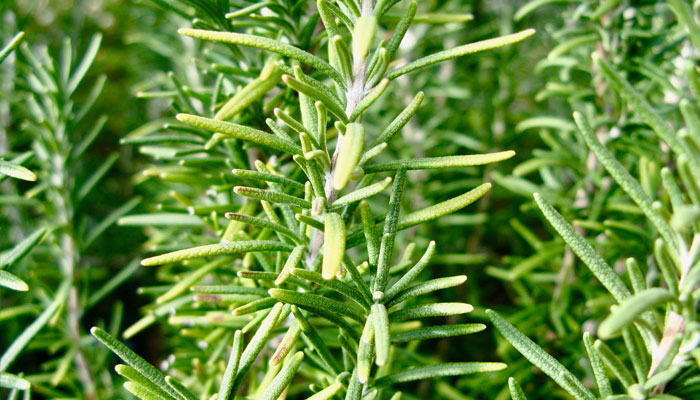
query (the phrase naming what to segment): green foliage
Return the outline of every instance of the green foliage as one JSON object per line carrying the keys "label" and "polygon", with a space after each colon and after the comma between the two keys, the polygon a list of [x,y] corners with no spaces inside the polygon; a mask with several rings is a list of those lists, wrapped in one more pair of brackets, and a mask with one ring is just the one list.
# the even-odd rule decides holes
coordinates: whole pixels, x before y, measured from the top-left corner
{"label": "green foliage", "polygon": [[[600,316],[595,343],[591,336],[597,330],[584,327],[584,345],[601,397],[596,397],[560,363],[493,311],[488,314],[502,334],[520,352],[575,398],[694,398],[700,389],[690,377],[696,375],[699,366],[691,354],[697,351],[697,321],[695,300],[689,300],[688,295],[698,289],[686,279],[697,266],[697,223],[688,213],[699,206],[693,193],[698,183],[698,144],[690,133],[697,109],[691,68],[679,73],[672,64],[681,51],[680,46],[692,46],[695,22],[685,16],[681,18],[679,11],[694,13],[683,1],[663,6],[662,18],[675,26],[656,29],[650,25],[656,15],[649,4],[631,8],[620,2],[607,2],[598,8],[586,7],[570,18],[580,32],[570,26],[556,34],[558,42],[541,66],[561,69],[557,90],[540,92],[543,99],[561,95],[575,111],[573,117],[575,124],[552,122],[556,118],[539,116],[523,124],[523,129],[540,128],[542,138],[552,155],[566,147],[585,150],[577,154],[580,167],[569,169],[580,183],[565,181],[563,171],[545,178],[545,171],[554,172],[551,162],[529,160],[528,172],[540,171],[547,194],[535,194],[535,200],[545,217],[569,247],[590,270],[613,298],[588,298],[609,308],[609,314]],[[614,43],[633,29],[626,19],[633,11],[637,16],[632,25],[648,32],[649,38],[661,39],[671,30],[685,37],[674,45],[669,44],[653,60],[632,42]],[[573,77],[574,69],[593,78],[591,87]],[[613,259],[615,265],[626,265],[626,277],[604,259]],[[661,148],[649,140],[649,129],[663,142]],[[523,392],[511,384],[512,399],[523,398]],[[546,3],[533,2],[525,8],[530,12]],[[563,215],[579,215],[572,227]],[[558,203],[563,211],[559,213],[545,198]],[[602,29],[589,38],[583,34],[591,29]],[[686,127],[676,131],[672,124],[686,123]],[[675,86],[668,81],[680,78],[684,83]],[[558,285],[568,285],[566,276],[562,275]],[[581,139],[571,136],[574,129]],[[548,245],[539,243],[542,252]],[[516,169],[526,170],[525,163]],[[602,167],[611,178],[604,177]],[[552,129],[559,138],[549,134]]]}
{"label": "green foliage", "polygon": [[[396,355],[401,343],[474,333],[484,329],[480,324],[420,328],[422,318],[454,316],[472,311],[472,305],[455,302],[415,303],[415,297],[465,283],[464,275],[409,285],[426,269],[435,251],[434,241],[414,267],[409,251],[397,262],[394,254],[399,231],[457,211],[487,194],[488,183],[457,197],[401,216],[408,171],[479,166],[508,159],[514,152],[374,162],[389,141],[414,115],[425,95],[419,93],[409,105],[394,112],[395,120],[384,127],[371,122],[373,105],[381,101],[393,78],[432,64],[524,40],[532,31],[468,45],[421,59],[388,73],[388,67],[415,13],[416,3],[410,4],[389,44],[377,43],[383,14],[395,6],[363,2],[361,9],[353,10],[354,2],[318,2],[318,11],[301,1],[292,8],[287,2],[270,2],[263,7],[277,16],[237,31],[181,28],[178,33],[198,39],[228,45],[207,47],[207,57],[221,57],[233,51],[244,56],[234,59],[250,78],[235,91],[236,76],[201,77],[212,86],[201,89],[214,95],[205,101],[176,82],[173,107],[187,112],[177,114],[178,129],[205,140],[188,142],[147,140],[151,137],[164,137],[158,130],[125,138],[124,143],[144,144],[141,151],[159,161],[143,174],[171,185],[172,197],[180,206],[165,206],[170,212],[179,210],[202,217],[204,229],[176,242],[160,245],[179,249],[142,260],[144,266],[166,265],[180,263],[191,273],[167,286],[166,292],[156,299],[157,304],[172,302],[170,324],[192,326],[188,335],[221,353],[230,341],[230,328],[236,329],[237,341],[247,332],[254,333],[238,357],[234,345],[218,395],[228,397],[243,392],[273,399],[284,393],[288,396],[321,396],[324,392],[349,399],[359,398],[360,393],[391,394],[393,384],[503,369],[504,363],[441,363],[400,372],[416,364]],[[206,381],[187,379],[180,382],[208,398],[219,375],[213,370]],[[153,317],[141,320],[127,330],[129,338],[158,319],[156,308]],[[253,4],[227,16],[242,21],[258,8]],[[327,30],[301,39],[319,17]],[[271,356],[266,350],[281,331],[284,335]],[[385,213],[381,194],[391,186]],[[195,285],[205,278],[214,292]],[[155,214],[138,217],[146,222],[159,220]],[[173,367],[172,374],[187,376],[181,367]],[[131,389],[148,386],[132,379]],[[122,224],[132,224],[135,217],[123,217]],[[170,131],[176,126],[169,123],[161,128]],[[233,318],[225,316],[224,310],[232,310]],[[312,386],[310,393],[299,384]],[[347,24],[340,27],[334,17]],[[263,361],[253,362],[263,353]]]}
{"label": "green foliage", "polygon": [[0,282],[0,396],[9,398],[144,399],[495,399],[693,399],[700,396],[697,304],[700,294],[700,109],[698,5],[688,0],[523,0],[511,1],[286,0],[6,1],[0,4]]}

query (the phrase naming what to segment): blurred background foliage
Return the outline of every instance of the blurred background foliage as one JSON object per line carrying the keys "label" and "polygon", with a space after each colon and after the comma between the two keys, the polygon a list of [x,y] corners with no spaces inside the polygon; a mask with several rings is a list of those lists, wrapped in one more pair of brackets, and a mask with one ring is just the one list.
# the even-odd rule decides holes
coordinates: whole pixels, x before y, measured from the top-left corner
{"label": "blurred background foliage", "polygon": [[[420,12],[472,14],[471,21],[443,25],[419,24],[410,30],[398,54],[414,59],[423,54],[532,27],[538,33],[525,42],[475,56],[466,56],[433,68],[435,73],[401,78],[391,94],[381,99],[391,109],[401,108],[421,89],[427,94],[421,109],[402,132],[404,140],[390,146],[391,158],[480,153],[514,149],[515,158],[480,169],[423,171],[413,175],[405,197],[413,210],[448,199],[486,180],[494,182],[494,189],[470,208],[410,230],[400,239],[424,248],[429,238],[438,241],[438,256],[429,269],[470,277],[466,285],[440,292],[440,301],[467,301],[476,307],[470,318],[486,322],[485,308],[495,309],[589,384],[593,382],[581,340],[582,329],[605,316],[610,303],[603,288],[556,236],[532,201],[532,191],[540,191],[590,239],[602,234],[595,246],[608,261],[620,269],[626,256],[645,258],[654,242],[643,218],[624,195],[590,163],[586,146],[574,133],[571,111],[584,103],[602,118],[622,121],[611,148],[635,176],[643,175],[648,163],[659,163],[664,155],[645,129],[600,85],[589,56],[595,51],[605,52],[617,67],[627,71],[627,79],[645,89],[661,110],[677,102],[678,92],[689,90],[675,80],[680,57],[692,59],[685,36],[662,1],[618,1],[601,19],[588,18],[598,8],[598,1],[420,0]],[[174,117],[173,78],[196,90],[215,80],[194,67],[209,56],[198,43],[176,34],[177,28],[191,25],[186,19],[147,0],[5,0],[0,3],[0,37],[5,44],[20,29],[29,47],[58,55],[65,37],[71,39],[76,55],[83,54],[93,33],[102,34],[102,44],[85,81],[94,82],[103,74],[107,79],[98,100],[74,136],[80,139],[106,115],[105,127],[77,165],[75,179],[82,182],[111,154],[118,153],[117,161],[84,203],[79,224],[94,226],[134,198],[144,199],[130,209],[131,214],[162,209],[173,186],[143,176],[151,161],[120,140],[139,130],[154,130]],[[532,399],[568,397],[511,348],[491,327],[480,334],[423,343],[420,352],[448,361],[503,360],[510,367],[494,374],[460,377],[453,386],[425,382],[412,389],[417,398],[474,399],[507,399],[507,376],[515,376]],[[127,398],[107,356],[86,334],[91,325],[106,325],[120,333],[143,316],[141,308],[152,303],[153,288],[172,279],[171,271],[134,268],[118,287],[90,307],[80,319],[81,341],[96,374],[99,398]],[[75,283],[80,297],[87,299],[135,259],[168,245],[168,237],[197,235],[197,228],[144,228],[113,225],[83,252]],[[13,268],[21,276],[51,286],[44,291],[0,292],[0,348],[5,348],[37,316],[58,284],[33,264],[53,262],[51,257],[38,250]],[[21,54],[18,62],[0,64],[1,154],[15,155],[31,149],[31,137],[25,134],[27,116],[14,93],[22,91]],[[26,196],[34,184],[2,181],[1,246],[6,250],[44,224],[45,204],[14,205],[11,196]],[[180,334],[181,327],[167,324],[167,311],[145,329],[125,342],[156,367],[192,344]],[[14,363],[26,374],[54,376],[63,356],[46,343],[65,340],[59,323],[51,322]],[[55,386],[46,378],[34,398],[83,398],[73,370]],[[89,100],[90,88],[81,86],[74,96],[77,105]],[[660,184],[651,178],[642,181],[651,192]],[[372,115],[381,126],[393,116]],[[32,305],[11,314],[5,311],[24,304]],[[668,119],[679,121],[678,111],[669,114]],[[160,90],[164,96],[144,96]]]}

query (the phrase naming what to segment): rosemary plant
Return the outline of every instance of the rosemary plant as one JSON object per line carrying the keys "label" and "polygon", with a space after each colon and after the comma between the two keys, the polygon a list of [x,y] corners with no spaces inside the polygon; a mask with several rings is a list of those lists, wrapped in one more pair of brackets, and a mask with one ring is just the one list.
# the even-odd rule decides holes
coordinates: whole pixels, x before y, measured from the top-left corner
{"label": "rosemary plant", "polygon": [[[99,270],[91,271],[83,257],[100,236],[121,216],[137,206],[136,198],[100,221],[95,220],[86,200],[117,160],[117,154],[110,155],[88,175],[84,174],[85,153],[105,125],[106,116],[92,120],[91,111],[105,83],[105,76],[99,77],[88,92],[75,100],[100,46],[101,37],[97,34],[89,43],[84,55],[76,63],[73,59],[74,46],[69,39],[64,40],[58,62],[51,57],[46,47],[21,44],[4,79],[9,80],[3,87],[2,125],[3,159],[0,163],[4,181],[7,176],[36,183],[32,186],[3,182],[3,224],[8,226],[4,240],[15,240],[16,245],[3,252],[0,261],[0,285],[4,285],[2,319],[24,323],[28,316],[38,314],[31,323],[26,323],[0,356],[0,387],[11,389],[9,398],[16,398],[22,390],[27,400],[33,393],[50,398],[77,397],[88,399],[101,398],[112,390],[112,384],[104,385],[96,380],[96,371],[105,359],[106,352],[91,346],[83,339],[87,333],[82,324],[83,315],[126,277],[128,272],[91,291],[93,282],[101,280]],[[30,350],[50,351],[52,355],[45,363],[34,362]],[[20,32],[0,54],[3,60],[23,37]],[[7,324],[2,338],[15,332],[15,324]],[[116,325],[110,329],[119,329],[120,310],[116,308]],[[124,271],[135,272],[138,262]]]}
{"label": "rosemary plant", "polygon": [[[679,54],[679,47],[698,49],[698,28],[691,7],[683,1],[669,1],[664,6],[663,21],[678,19],[675,27],[654,28],[659,14],[655,5],[633,7],[610,0],[599,5],[582,5],[571,16],[572,26],[554,34],[559,41],[540,68],[559,68],[559,79],[540,93],[542,99],[563,95],[574,110],[572,121],[543,115],[523,122],[521,129],[540,128],[543,141],[552,147],[546,156],[522,164],[514,171],[522,176],[539,171],[547,193],[535,194],[536,204],[570,250],[584,263],[609,294],[588,300],[589,307],[609,308],[609,313],[591,327],[583,326],[583,345],[597,389],[597,393],[534,342],[492,310],[487,313],[500,332],[520,352],[575,399],[673,399],[698,397],[700,390],[696,380],[699,364],[697,305],[698,246],[697,217],[700,174],[696,69],[691,58]],[[505,279],[519,279],[561,250],[560,246],[546,245],[520,226],[539,254],[508,271],[493,268],[492,273]],[[573,257],[566,256],[557,284],[571,296]],[[656,47],[646,48],[627,38],[634,29],[645,30]],[[560,203],[568,213],[581,215],[572,226],[546,199]],[[509,383],[512,399],[525,399],[525,393],[513,378]],[[531,2],[518,13],[521,18],[537,9],[543,2]],[[521,178],[509,178],[512,189],[532,186]],[[602,249],[611,254],[616,270],[599,253]],[[656,65],[646,57],[633,57],[648,51],[655,53]],[[663,145],[657,148],[648,144],[650,132]],[[588,231],[600,233],[592,244],[583,236]],[[589,84],[575,79],[574,74],[587,74]],[[618,148],[625,157],[618,160],[610,147]],[[682,40],[668,38],[668,31],[674,31]],[[667,121],[685,125],[676,131]],[[579,174],[579,182],[566,179]],[[575,166],[556,170],[553,166]],[[603,169],[610,177],[600,178]],[[576,130],[578,138],[569,135]]]}
{"label": "rosemary plant", "polygon": [[[420,258],[414,256],[417,245],[408,243],[398,259],[398,232],[459,210],[483,196],[491,184],[485,183],[463,194],[426,208],[402,213],[404,187],[409,171],[477,166],[512,158],[513,152],[393,160],[383,154],[390,141],[410,121],[426,95],[418,92],[386,127],[373,124],[373,106],[389,93],[395,79],[444,61],[518,42],[533,34],[531,29],[434,53],[409,62],[396,61],[397,50],[413,22],[428,21],[434,16],[417,14],[417,2],[410,2],[400,12],[396,1],[270,1],[235,5],[231,11],[228,0],[205,4],[197,1],[157,2],[174,13],[192,19],[193,28],[179,29],[182,36],[219,44],[198,52],[199,72],[191,69],[187,77],[169,74],[171,91],[149,91],[140,94],[145,98],[172,97],[177,121],[147,126],[127,136],[122,143],[140,145],[140,151],[160,161],[145,170],[139,179],[160,178],[171,200],[161,198],[160,211],[120,218],[120,225],[154,226],[171,233],[157,236],[155,229],[150,244],[153,250],[172,250],[143,260],[144,267],[161,266],[157,275],[172,283],[142,289],[142,293],[157,295],[147,314],[124,332],[124,338],[131,338],[166,315],[169,325],[181,327],[184,352],[173,354],[158,370],[111,335],[96,326],[91,333],[127,364],[117,366],[117,372],[126,378],[125,388],[140,399],[181,399],[248,396],[267,400],[281,398],[397,398],[401,395],[396,385],[415,381],[499,370],[506,366],[497,362],[441,362],[425,359],[413,351],[419,341],[469,334],[485,329],[483,324],[454,324],[422,327],[422,318],[464,315],[474,307],[465,303],[422,302],[419,296],[463,284],[464,275],[420,281],[438,246],[431,240]],[[173,232],[188,226],[193,232],[172,243]],[[441,16],[445,22],[460,21],[465,18]],[[392,34],[385,33],[386,26],[394,25]],[[198,345],[184,347],[185,340]],[[388,190],[388,202],[381,200]]]}

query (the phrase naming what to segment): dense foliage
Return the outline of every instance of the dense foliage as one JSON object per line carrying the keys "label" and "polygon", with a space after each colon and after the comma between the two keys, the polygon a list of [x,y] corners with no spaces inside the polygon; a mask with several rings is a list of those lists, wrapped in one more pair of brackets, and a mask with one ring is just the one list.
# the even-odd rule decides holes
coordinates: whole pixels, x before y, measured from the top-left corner
{"label": "dense foliage", "polygon": [[8,398],[153,399],[517,399],[692,399],[700,397],[700,92],[698,5],[688,0],[401,1],[397,0],[146,0],[140,1],[10,0],[0,3],[0,229],[0,395]]}

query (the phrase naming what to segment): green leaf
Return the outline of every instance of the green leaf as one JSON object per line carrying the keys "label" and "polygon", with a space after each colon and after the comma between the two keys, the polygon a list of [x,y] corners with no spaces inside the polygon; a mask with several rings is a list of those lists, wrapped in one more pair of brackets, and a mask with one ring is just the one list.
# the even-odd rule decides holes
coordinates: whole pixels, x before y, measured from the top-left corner
{"label": "green leaf", "polygon": [[[319,295],[307,293],[302,293],[284,289],[275,289],[268,290],[271,296],[279,301],[302,308],[319,315],[333,322],[341,320],[343,315],[361,323],[365,322],[365,315],[362,310],[348,303],[344,303]],[[348,325],[343,320],[342,325]]]}
{"label": "green leaf", "polygon": [[345,256],[346,242],[346,231],[344,222],[341,216],[336,213],[326,213],[324,217],[324,233],[323,252],[322,275],[324,280],[333,280],[340,270],[342,262]]}
{"label": "green leaf", "polygon": [[374,328],[373,315],[370,313],[364,325],[362,334],[357,349],[356,363],[357,369],[357,377],[360,383],[365,384],[368,382],[371,370],[372,360],[374,346]]}
{"label": "green leaf", "polygon": [[116,153],[113,153],[104,160],[101,164],[80,187],[77,194],[76,202],[81,202],[92,190],[95,186],[105,175],[111,168],[118,159],[120,154]]}
{"label": "green leaf", "polygon": [[498,330],[521,354],[533,364],[539,368],[572,396],[577,399],[594,400],[593,394],[569,371],[554,358],[492,310],[486,310],[487,315]]}
{"label": "green leaf", "polygon": [[358,120],[371,105],[375,103],[378,99],[385,91],[390,83],[389,79],[384,78],[368,93],[367,93],[357,105],[350,116],[348,118],[349,121],[354,121]]}
{"label": "green leaf", "polygon": [[136,397],[141,400],[162,400],[162,398],[155,393],[149,390],[145,387],[137,383],[131,382],[125,382],[123,385],[125,389]]}
{"label": "green leaf", "polygon": [[4,372],[0,372],[0,387],[9,389],[20,390],[28,390],[31,386],[30,382],[23,378],[9,373]]}
{"label": "green leaf", "polygon": [[486,154],[438,157],[395,161],[371,165],[364,167],[365,173],[375,173],[385,171],[393,171],[403,167],[409,170],[436,169],[482,165],[509,159],[515,155],[515,151],[505,151],[496,153]]}
{"label": "green leaf", "polygon": [[393,251],[399,218],[400,205],[404,189],[406,177],[406,169],[401,167],[396,173],[390,197],[388,209],[384,223],[384,227],[380,245],[376,274],[373,288],[374,292],[379,292],[380,297],[382,297],[389,277],[390,269],[390,264]]}
{"label": "green leaf", "polygon": [[295,374],[302,362],[304,357],[304,352],[298,352],[287,361],[282,369],[275,377],[258,399],[263,400],[276,400],[282,394],[285,389],[291,382]]}
{"label": "green leaf", "polygon": [[511,396],[511,400],[527,400],[527,399],[523,391],[515,379],[511,377],[509,377],[508,383]]}
{"label": "green leaf", "polygon": [[302,151],[300,147],[293,142],[285,140],[273,135],[250,127],[189,114],[177,114],[176,118],[180,121],[199,128],[218,133],[255,144],[261,146],[289,153],[295,155],[301,155]]}
{"label": "green leaf", "polygon": [[19,45],[25,34],[23,31],[19,31],[6,45],[0,51],[0,63],[2,63],[7,56]]}
{"label": "green leaf", "polygon": [[700,182],[700,162],[696,156],[691,154],[676,135],[665,119],[661,117],[653,107],[635,90],[633,86],[619,75],[606,60],[602,59],[599,54],[594,52],[592,55],[593,60],[598,66],[600,70],[611,84],[623,98],[627,101],[629,105],[641,118],[671,149],[677,155],[685,155],[691,167],[690,170],[696,182]]}
{"label": "green leaf", "polygon": [[421,305],[409,307],[391,312],[389,315],[390,319],[394,321],[400,321],[430,317],[449,316],[463,314],[471,312],[474,309],[472,305],[465,303],[433,303],[431,304]]}
{"label": "green leaf", "polygon": [[237,176],[242,178],[275,183],[285,186],[292,189],[296,189],[302,191],[304,190],[304,185],[301,183],[283,176],[262,172],[239,169],[234,169],[233,174]]}
{"label": "green leaf", "polygon": [[445,363],[426,367],[416,368],[382,377],[375,381],[375,386],[387,386],[399,383],[436,378],[440,377],[457,376],[479,373],[498,371],[507,367],[507,364],[496,362],[464,362],[462,363]]}
{"label": "green leaf", "polygon": [[445,61],[466,55],[501,47],[511,44],[519,42],[531,36],[535,33],[535,29],[528,29],[517,33],[496,38],[481,41],[464,45],[451,49],[442,51],[422,58],[412,62],[389,73],[386,77],[392,80],[398,77],[413,71]]}
{"label": "green leaf", "polygon": [[3,269],[11,267],[25,256],[35,247],[39,244],[44,237],[47,231],[45,228],[40,228],[24,239],[18,244],[14,246],[11,250],[4,253],[0,259],[0,269]]}
{"label": "green leaf", "polygon": [[66,87],[65,90],[66,95],[69,96],[78,88],[83,78],[84,78],[97,55],[101,42],[103,36],[99,33],[92,36],[82,59],[71,75]]}
{"label": "green leaf", "polygon": [[165,399],[180,400],[180,397],[174,397],[167,392],[156,385],[140,373],[135,369],[127,365],[121,364],[115,365],[115,371],[120,375],[128,380],[140,385],[145,389],[158,396]]}
{"label": "green leaf", "polygon": [[612,371],[626,389],[635,384],[634,378],[622,361],[605,343],[600,340],[595,340],[594,347],[610,371]]}
{"label": "green leaf", "polygon": [[241,355],[234,383],[231,390],[231,394],[235,394],[242,383],[245,376],[251,367],[257,357],[272,336],[273,330],[278,323],[282,311],[283,305],[278,302],[272,309],[262,322],[260,326],[253,336],[248,344],[243,351]]}
{"label": "green leaf", "polygon": [[299,245],[292,250],[285,263],[281,271],[278,276],[274,281],[275,285],[280,286],[288,279],[290,275],[302,259],[307,248],[303,245]]}
{"label": "green leaf", "polygon": [[122,226],[186,226],[195,227],[202,226],[205,224],[199,216],[180,213],[152,213],[150,214],[145,214],[131,215],[120,217],[117,221],[117,225]]}
{"label": "green leaf", "polygon": [[308,338],[312,348],[317,352],[323,362],[327,365],[331,372],[337,375],[341,373],[342,370],[323,340],[296,306],[292,306],[292,311],[304,334]]}
{"label": "green leaf", "polygon": [[[273,272],[255,271],[238,271],[237,275],[241,278],[247,279],[267,281],[275,281],[279,276],[279,274]],[[310,286],[294,277],[288,277],[286,282],[290,283],[308,290],[310,290]]]}
{"label": "green leaf", "polygon": [[336,382],[306,399],[307,400],[328,400],[332,399],[335,395],[339,393],[343,386],[341,382]]}
{"label": "green leaf", "polygon": [[430,241],[424,254],[418,262],[395,283],[386,291],[383,300],[389,302],[391,302],[397,294],[407,287],[428,265],[434,254],[436,245],[435,241]]}
{"label": "green leaf", "polygon": [[657,305],[676,300],[675,296],[665,289],[659,288],[650,288],[633,295],[621,302],[618,306],[614,307],[612,313],[598,326],[598,334],[601,339],[605,339],[614,335],[637,318],[646,311],[651,309]]}
{"label": "green leaf", "polygon": [[343,106],[336,97],[329,94],[322,90],[318,90],[313,86],[303,82],[296,78],[289,75],[285,75],[281,78],[290,88],[309,97],[315,101],[319,101],[324,104],[330,112],[343,122],[347,122],[348,120]]}
{"label": "green leaf", "polygon": [[[383,78],[390,62],[388,49],[382,47],[377,49],[376,58],[376,62],[373,62],[368,70],[366,88],[375,88],[379,82],[382,85],[387,85],[390,81],[387,79]],[[367,107],[363,106],[364,100],[361,102],[353,113],[354,115],[357,111],[357,109],[361,109],[364,111]],[[367,102],[370,104],[374,102],[374,100]],[[380,91],[383,92],[386,88],[386,87]]]}
{"label": "green leaf", "polygon": [[389,142],[394,135],[405,126],[412,117],[417,111],[425,97],[424,92],[418,92],[406,108],[382,131],[372,143],[370,147],[373,147],[383,143]]}
{"label": "green leaf", "polygon": [[233,342],[230,355],[227,363],[219,390],[217,400],[230,400],[235,379],[243,347],[243,332],[237,329],[234,334]]}
{"label": "green leaf", "polygon": [[[393,59],[400,45],[400,44],[412,22],[417,10],[417,2],[414,0],[409,3],[408,8],[405,13],[401,18],[394,31],[386,47],[388,51],[388,59]],[[381,13],[385,10],[379,9]]]}
{"label": "green leaf", "polygon": [[365,131],[363,126],[358,123],[351,123],[346,126],[345,135],[340,139],[338,154],[333,173],[333,189],[340,190],[346,186],[357,166],[362,155],[365,141]]}
{"label": "green leaf", "polygon": [[198,398],[191,393],[188,388],[177,380],[170,376],[166,376],[165,380],[167,384],[173,388],[180,396],[186,400],[198,400]]}
{"label": "green leaf", "polygon": [[222,255],[238,254],[250,252],[272,252],[279,251],[290,252],[293,250],[293,246],[281,242],[273,241],[242,241],[238,242],[231,242],[206,245],[196,247],[172,252],[142,260],[141,265],[146,266],[153,266],[177,262],[195,258],[201,258]]}
{"label": "green leaf", "polygon": [[234,187],[234,192],[239,195],[259,200],[263,200],[272,203],[282,204],[296,206],[301,208],[310,209],[311,207],[311,202],[297,197],[271,190],[267,190],[249,187],[239,186]]}
{"label": "green leaf", "polygon": [[477,200],[490,190],[491,183],[485,183],[468,192],[456,197],[408,214],[399,220],[397,229],[402,230],[429,221],[433,220],[454,212],[463,208]]}
{"label": "green leaf", "polygon": [[282,225],[259,218],[241,214],[233,213],[226,213],[225,216],[228,220],[233,220],[252,225],[265,229],[269,229],[275,232],[277,232],[291,239],[297,243],[302,243],[302,240],[296,232]]}
{"label": "green leaf", "polygon": [[338,83],[341,87],[345,87],[344,81],[338,72],[334,69],[325,61],[305,51],[285,43],[275,40],[259,36],[229,32],[223,32],[204,30],[188,29],[184,28],[178,30],[178,33],[195,38],[204,40],[220,42],[257,48],[279,54],[296,60],[300,62],[311,66],[323,72]]}
{"label": "green leaf", "polygon": [[432,339],[458,336],[481,332],[486,329],[486,325],[482,324],[456,324],[454,325],[431,326],[398,333],[392,334],[391,339],[392,343],[399,343],[417,340],[422,341]]}
{"label": "green leaf", "polygon": [[359,381],[358,372],[358,367],[355,368],[348,384],[346,393],[345,400],[360,400],[362,396],[362,392],[364,385]]}
{"label": "green leaf", "polygon": [[316,272],[303,269],[295,269],[297,268],[291,270],[291,274],[297,277],[327,288],[343,295],[369,311],[370,304],[362,293],[357,289],[337,279],[330,280],[324,279],[322,275]]}
{"label": "green leaf", "polygon": [[362,59],[368,56],[373,41],[375,37],[378,23],[376,16],[369,16],[361,15],[355,22],[353,30],[352,41],[353,57],[356,59]]}
{"label": "green leaf", "polygon": [[27,181],[37,181],[37,176],[33,172],[26,168],[20,165],[4,160],[0,160],[0,174]]}
{"label": "green leaf", "polygon": [[269,362],[269,366],[276,366],[280,364],[286,358],[289,353],[295,346],[301,333],[301,328],[297,320],[293,320],[290,325],[289,328],[282,339],[279,343]]}
{"label": "green leaf", "polygon": [[381,367],[387,363],[389,358],[391,341],[390,332],[390,326],[388,313],[384,304],[373,304],[371,313],[374,323],[375,338],[376,358],[376,364]]}
{"label": "green leaf", "polygon": [[179,399],[180,395],[169,385],[166,383],[164,374],[135,353],[122,343],[103,330],[94,326],[91,330],[91,334],[114,353],[121,359],[152,383],[175,399]]}
{"label": "green leaf", "polygon": [[460,276],[454,276],[450,277],[433,279],[410,287],[400,292],[386,304],[390,307],[401,302],[402,301],[435,291],[460,285],[467,281],[466,275],[462,275]]}
{"label": "green leaf", "polygon": [[196,270],[188,274],[184,277],[178,280],[176,284],[171,287],[168,291],[156,298],[156,304],[162,304],[172,300],[189,290],[189,288],[195,284],[205,276],[216,269],[226,264],[229,260],[222,258],[203,265]]}
{"label": "green leaf", "polygon": [[573,227],[550,205],[537,193],[534,193],[534,197],[537,204],[547,219],[571,248],[574,252],[587,266],[619,303],[630,296],[630,292],[616,273],[597,253],[589,243],[575,231]]}
{"label": "green leaf", "polygon": [[256,312],[263,310],[268,309],[274,306],[278,302],[273,298],[268,297],[252,301],[245,304],[236,308],[231,313],[236,316],[244,315]]}
{"label": "green leaf", "polygon": [[0,358],[0,372],[4,372],[16,358],[19,354],[53,316],[58,309],[65,303],[71,284],[67,281],[63,281],[59,287],[52,302],[41,313],[20,335],[16,337]]}
{"label": "green leaf", "polygon": [[329,42],[329,59],[333,67],[337,70],[339,70],[345,81],[349,83],[352,82],[352,58],[345,42],[341,36],[334,33]]}
{"label": "green leaf", "polygon": [[683,0],[669,0],[667,4],[674,14],[680,25],[684,26],[688,33],[688,37],[696,48],[700,48],[700,29],[696,21],[693,16],[694,12],[691,4]]}
{"label": "green leaf", "polygon": [[377,265],[379,256],[380,239],[377,234],[374,216],[372,214],[370,206],[365,200],[360,205],[361,219],[363,230],[367,245],[367,249],[370,265]]}
{"label": "green leaf", "polygon": [[18,291],[28,291],[29,287],[26,282],[21,279],[15,275],[3,270],[0,270],[0,285],[7,288]]}
{"label": "green leaf", "polygon": [[677,243],[671,228],[664,218],[652,207],[652,201],[641,186],[619,162],[615,158],[612,153],[603,146],[598,140],[585,117],[580,113],[574,112],[573,116],[579,130],[589,148],[593,151],[600,162],[615,180],[640,208],[654,225],[667,243],[677,250]]}
{"label": "green leaf", "polygon": [[356,190],[341,197],[333,202],[332,206],[342,206],[366,199],[384,191],[390,185],[393,180],[391,177],[388,177],[383,180],[374,184]]}
{"label": "green leaf", "polygon": [[583,337],[584,344],[592,367],[598,388],[602,399],[612,395],[612,389],[600,356],[594,346],[593,340],[588,332],[584,332]]}
{"label": "green leaf", "polygon": [[241,89],[223,105],[221,109],[216,114],[214,118],[218,120],[228,120],[241,112],[247,108],[253,103],[264,96],[274,88],[280,81],[282,73],[275,63],[268,63],[261,71],[260,76]]}

